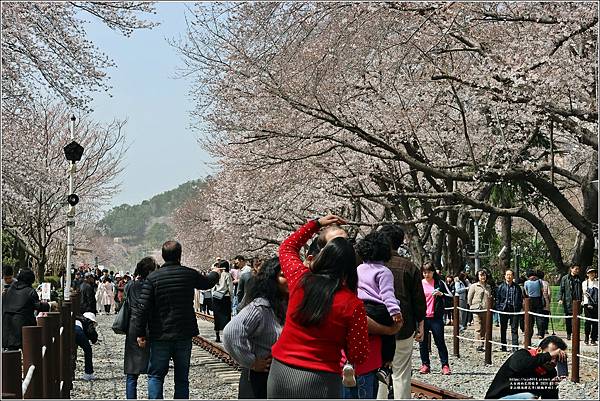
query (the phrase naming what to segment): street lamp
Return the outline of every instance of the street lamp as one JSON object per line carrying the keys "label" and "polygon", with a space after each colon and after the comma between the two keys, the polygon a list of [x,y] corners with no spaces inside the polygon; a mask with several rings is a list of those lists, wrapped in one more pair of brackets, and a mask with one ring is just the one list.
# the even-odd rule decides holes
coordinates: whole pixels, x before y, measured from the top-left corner
{"label": "street lamp", "polygon": [[479,257],[479,223],[481,216],[482,218],[483,210],[481,209],[470,209],[469,212],[471,216],[474,220],[475,226],[475,251],[474,255],[475,261],[475,274],[479,271],[480,264]]}
{"label": "street lamp", "polygon": [[72,257],[74,245],[73,234],[73,228],[75,224],[74,218],[75,216],[75,205],[77,205],[79,201],[79,197],[73,193],[75,168],[75,162],[80,161],[83,154],[84,148],[74,140],[74,123],[76,118],[73,114],[70,119],[70,136],[72,141],[64,147],[64,151],[66,159],[69,163],[69,193],[67,197],[67,203],[70,205],[67,213],[67,241],[66,276],[66,281],[64,287],[64,300],[66,301],[70,300],[71,273]]}

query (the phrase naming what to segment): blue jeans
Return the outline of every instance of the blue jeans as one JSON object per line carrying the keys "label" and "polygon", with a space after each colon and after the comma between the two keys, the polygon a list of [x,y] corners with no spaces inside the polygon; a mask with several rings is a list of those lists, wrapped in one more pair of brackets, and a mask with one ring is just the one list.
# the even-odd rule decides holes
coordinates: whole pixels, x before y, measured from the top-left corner
{"label": "blue jeans", "polygon": [[534,399],[537,397],[533,394],[528,392],[522,392],[524,393],[519,393],[502,397],[500,399],[516,400],[529,399]]}
{"label": "blue jeans", "polygon": [[172,358],[174,363],[174,380],[175,388],[174,399],[189,399],[189,368],[190,364],[192,343],[191,338],[184,340],[162,341],[150,341],[150,355],[148,369],[148,399],[163,399],[163,385],[165,376],[168,372],[170,359]]}
{"label": "blue jeans", "polygon": [[347,399],[375,399],[374,384],[376,379],[375,376],[375,371],[362,375],[356,377],[356,381],[357,385],[354,387],[343,387],[342,398]]}
{"label": "blue jeans", "polygon": [[126,398],[129,399],[137,399],[137,383],[139,375],[137,374],[127,374],[126,377]]}
{"label": "blue jeans", "polygon": [[445,343],[444,334],[444,325],[443,318],[425,318],[424,323],[424,339],[419,345],[421,361],[425,365],[430,366],[428,338],[427,331],[431,331],[434,342],[438,350],[439,356],[442,366],[449,364],[449,360],[448,351]]}
{"label": "blue jeans", "polygon": [[93,374],[93,359],[92,348],[90,343],[82,328],[76,325],[75,328],[75,341],[78,346],[81,347],[84,353],[84,372],[87,374]]}

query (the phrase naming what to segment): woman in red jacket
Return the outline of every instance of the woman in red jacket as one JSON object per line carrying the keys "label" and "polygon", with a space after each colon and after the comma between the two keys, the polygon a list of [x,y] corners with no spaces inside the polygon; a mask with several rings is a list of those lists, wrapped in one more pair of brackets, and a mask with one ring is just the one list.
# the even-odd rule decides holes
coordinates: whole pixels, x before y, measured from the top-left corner
{"label": "woman in red jacket", "polygon": [[308,222],[281,244],[279,254],[282,270],[287,280],[290,294],[285,326],[280,337],[271,350],[273,358],[268,379],[267,392],[269,398],[341,398],[341,353],[343,349],[349,360],[356,364],[364,362],[368,354],[367,318],[363,304],[356,295],[357,286],[356,257],[352,245],[344,238],[333,238],[312,261],[309,269],[303,264],[298,252],[320,228],[336,223],[346,224],[340,217],[330,215]]}

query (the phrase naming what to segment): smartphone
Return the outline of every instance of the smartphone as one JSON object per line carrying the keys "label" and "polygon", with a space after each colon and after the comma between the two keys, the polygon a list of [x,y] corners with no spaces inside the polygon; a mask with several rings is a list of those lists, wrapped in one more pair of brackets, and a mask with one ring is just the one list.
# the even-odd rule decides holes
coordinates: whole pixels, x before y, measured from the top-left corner
{"label": "smartphone", "polygon": [[568,361],[566,360],[564,361],[558,361],[556,366],[557,374],[559,377],[564,376],[564,377],[568,377],[569,373],[568,372]]}

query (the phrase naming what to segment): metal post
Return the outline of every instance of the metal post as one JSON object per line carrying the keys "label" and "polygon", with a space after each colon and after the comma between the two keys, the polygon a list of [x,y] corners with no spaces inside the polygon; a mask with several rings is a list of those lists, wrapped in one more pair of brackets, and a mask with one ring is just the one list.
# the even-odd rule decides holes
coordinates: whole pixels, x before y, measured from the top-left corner
{"label": "metal post", "polygon": [[479,253],[479,219],[478,217],[475,221],[475,256],[474,254],[475,260],[475,274],[476,272],[476,275],[480,268]]}
{"label": "metal post", "polygon": [[[75,212],[75,207],[70,205],[67,215],[67,243],[66,266],[66,282],[64,286],[64,300],[66,301],[70,300],[71,274],[72,255],[74,244],[73,235],[73,231]],[[69,194],[73,194],[75,167],[75,161],[69,161]],[[74,140],[74,123],[76,118],[73,114],[71,117],[70,132],[71,140]]]}
{"label": "metal post", "polygon": [[529,315],[530,307],[530,298],[524,298],[523,302],[524,314],[524,336],[523,345],[525,349],[528,349],[531,344],[531,337],[530,333],[531,325],[531,316]]}
{"label": "metal post", "polygon": [[455,295],[453,298],[453,348],[454,356],[460,357],[459,348],[459,332],[460,316],[458,307],[459,305],[459,296]]}
{"label": "metal post", "polygon": [[12,350],[10,351],[2,351],[2,398],[6,399],[10,398],[15,399],[22,399],[21,374],[22,369],[21,364],[21,351],[17,350]]}
{"label": "metal post", "polygon": [[[43,328],[39,326],[26,326],[22,328],[23,350],[23,371],[26,375],[31,366],[35,366],[35,370],[30,382],[24,395],[24,398],[31,398],[36,399],[45,398],[44,393],[44,389],[45,365],[44,361],[48,354],[43,355]],[[21,384],[20,379],[18,384]]]}
{"label": "metal post", "polygon": [[572,323],[572,342],[571,346],[572,350],[572,358],[571,381],[579,384],[580,378],[580,374],[579,370],[580,366],[580,359],[578,355],[580,352],[580,325],[579,318],[580,306],[581,300],[573,300]]}
{"label": "metal post", "polygon": [[71,365],[71,357],[72,353],[71,346],[72,329],[71,322],[71,301],[64,301],[61,307],[61,319],[62,333],[60,336],[60,355],[61,359],[60,374],[60,379],[63,383],[61,394],[61,398],[70,399],[70,394],[72,378]]}
{"label": "metal post", "polygon": [[487,303],[486,317],[485,340],[484,349],[485,353],[484,356],[485,360],[485,364],[492,365],[492,343],[491,345],[492,337],[493,317],[493,313],[491,310],[493,307],[493,298],[489,296]]}

